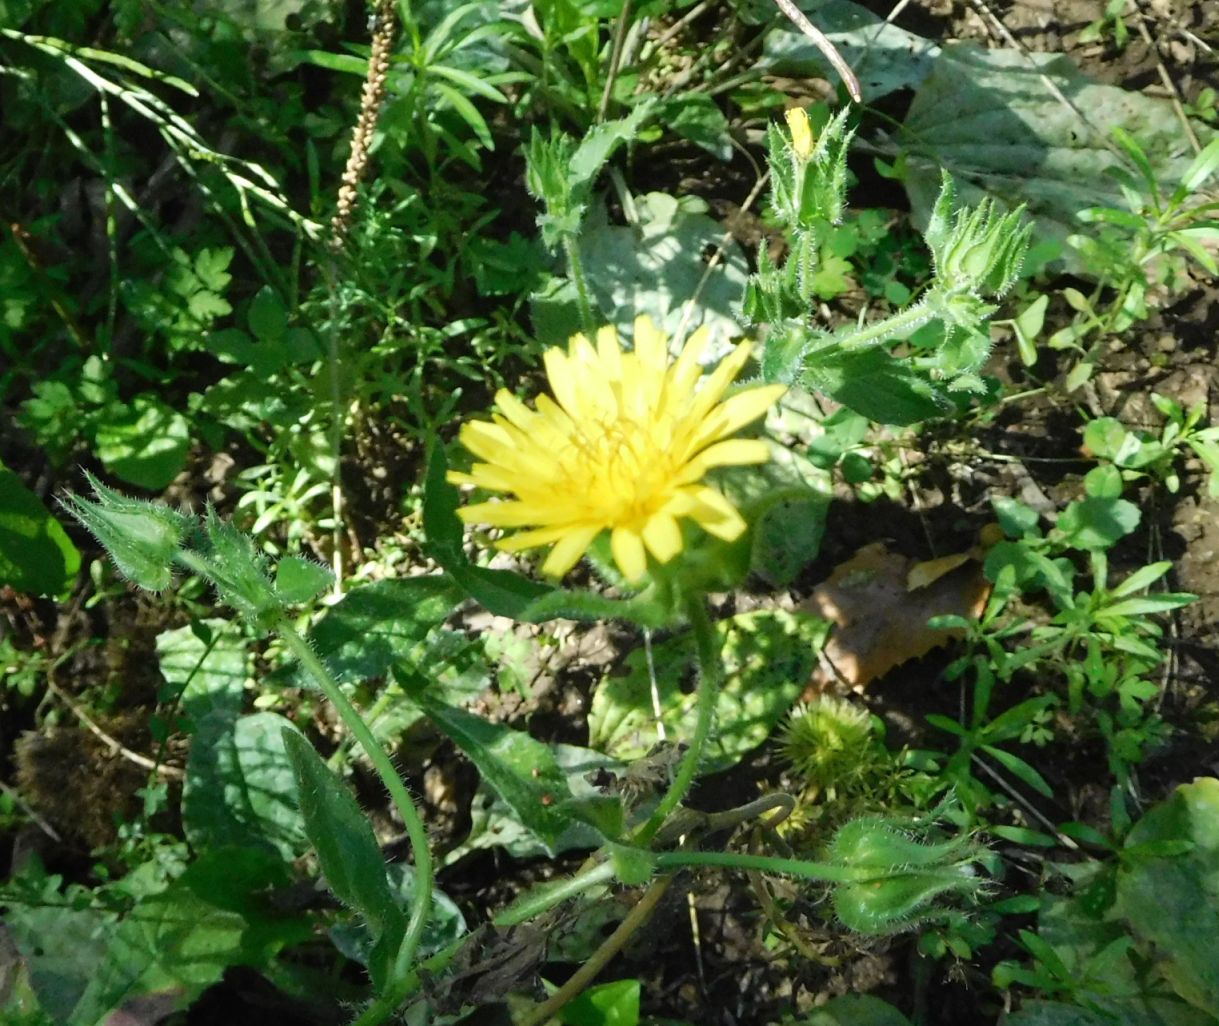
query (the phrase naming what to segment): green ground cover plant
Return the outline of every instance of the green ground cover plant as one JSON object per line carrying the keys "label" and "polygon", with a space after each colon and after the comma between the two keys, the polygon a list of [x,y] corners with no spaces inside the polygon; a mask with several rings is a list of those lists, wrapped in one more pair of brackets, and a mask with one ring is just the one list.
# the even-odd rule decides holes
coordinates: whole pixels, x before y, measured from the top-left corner
{"label": "green ground cover plant", "polygon": [[[1214,613],[1205,569],[1219,458],[1215,412],[1191,381],[1184,307],[1213,294],[1219,147],[1201,87],[1175,102],[1090,79],[1062,54],[954,41],[857,4],[633,0],[371,4],[0,0],[0,408],[0,1020],[30,1026],[179,1022],[635,1024],[746,1023],[1205,1026],[1219,1022],[1219,783],[1215,779]],[[1115,61],[1136,47],[1136,13],[1110,3],[1073,36]],[[1198,509],[1194,551],[1174,538]]]}

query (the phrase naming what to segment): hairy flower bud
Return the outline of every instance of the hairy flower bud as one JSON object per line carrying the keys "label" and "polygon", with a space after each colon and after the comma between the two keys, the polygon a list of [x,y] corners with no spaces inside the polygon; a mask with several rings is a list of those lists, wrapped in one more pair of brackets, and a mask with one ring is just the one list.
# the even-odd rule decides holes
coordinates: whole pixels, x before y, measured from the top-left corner
{"label": "hairy flower bud", "polygon": [[86,472],[86,476],[97,498],[96,503],[70,494],[63,501],[64,507],[97,539],[114,561],[121,573],[139,587],[152,591],[161,591],[171,583],[173,559],[192,523],[190,517],[149,501],[129,498],[105,486]]}
{"label": "hairy flower bud", "polygon": [[847,176],[847,156],[853,133],[846,110],[841,112],[826,123],[819,135],[814,134],[807,112],[799,107],[785,113],[791,136],[772,123],[768,130],[767,140],[771,182],[772,206],[782,221],[791,228],[808,230],[824,222],[835,224],[840,222],[844,211]]}
{"label": "hairy flower bud", "polygon": [[268,575],[264,557],[257,552],[251,539],[209,510],[206,521],[207,551],[196,556],[192,566],[212,583],[220,596],[251,624],[262,629],[268,628],[287,603],[276,591]]}
{"label": "hairy flower bud", "polygon": [[807,113],[804,108],[797,107],[785,111],[785,118],[792,136],[792,149],[800,159],[807,160],[811,154],[814,141],[810,123]]}
{"label": "hairy flower bud", "polygon": [[939,286],[951,293],[966,293],[978,297],[996,297],[1006,292],[1018,277],[1031,234],[1031,223],[1023,224],[1024,207],[1003,214],[993,199],[987,197],[975,207],[954,209],[955,189],[952,179],[946,173],[925,234],[925,239],[933,254]]}
{"label": "hairy flower bud", "polygon": [[835,835],[828,850],[829,861],[848,869],[856,879],[836,885],[833,894],[834,909],[844,925],[858,932],[876,935],[895,933],[941,914],[936,901],[953,896],[973,899],[986,885],[974,868],[983,851],[969,835],[931,842],[925,832],[890,818],[866,817],[847,823]]}

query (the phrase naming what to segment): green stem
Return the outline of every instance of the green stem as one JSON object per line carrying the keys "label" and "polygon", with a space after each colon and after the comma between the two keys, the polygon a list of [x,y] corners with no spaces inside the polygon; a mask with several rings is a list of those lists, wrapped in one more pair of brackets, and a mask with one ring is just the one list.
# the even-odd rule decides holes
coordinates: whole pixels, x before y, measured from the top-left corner
{"label": "green stem", "polygon": [[718,645],[713,626],[708,616],[704,599],[699,595],[688,600],[686,611],[695,637],[699,675],[699,686],[695,732],[672,783],[652,815],[637,834],[636,841],[641,846],[647,846],[668,817],[684,799],[694,781],[714,719],[715,706],[722,679],[722,667]]}
{"label": "green stem", "polygon": [[[389,705],[396,701],[401,701],[403,696],[397,688],[385,688],[363,715],[364,720],[371,730],[380,719]],[[327,767],[339,774],[348,761],[350,741],[341,741],[330,758],[326,760]]]}
{"label": "green stem", "polygon": [[664,876],[652,882],[648,889],[611,935],[554,994],[519,1021],[519,1026],[544,1026],[566,1005],[585,991],[601,971],[650,917],[671,883],[671,876]]}
{"label": "green stem", "polygon": [[835,346],[831,347],[849,351],[867,348],[893,336],[903,336],[937,316],[930,294],[926,300],[872,324],[863,327],[843,337],[835,339]]}
{"label": "green stem", "polygon": [[408,996],[420,988],[425,975],[438,973],[447,968],[460,951],[477,933],[465,935],[422,962],[416,968],[397,980],[391,993],[383,995],[367,1006],[352,1026],[375,1026],[391,1016]]}
{"label": "green stem", "polygon": [[613,40],[609,65],[606,80],[597,115],[597,122],[604,121],[609,108],[614,86],[619,70],[626,36],[629,29],[632,5],[630,0],[625,0],[620,12]]}
{"label": "green stem", "polygon": [[494,917],[493,922],[496,927],[506,927],[518,925],[548,910],[561,902],[595,886],[609,883],[615,875],[613,863],[605,861],[567,878],[534,889]]}
{"label": "green stem", "polygon": [[[657,854],[656,867],[662,872],[695,867],[716,867],[745,870],[754,870],[767,873],[835,883],[857,883],[870,878],[859,868],[778,857],[726,852],[698,852],[675,851]],[[885,875],[882,870],[877,876]]]}
{"label": "green stem", "polygon": [[411,39],[413,57],[418,55],[423,47],[422,34],[418,23],[414,17],[410,2],[398,2],[398,8],[402,23],[406,29]]}
{"label": "green stem", "polygon": [[584,332],[590,342],[595,339],[598,326],[594,318],[578,246],[574,237],[564,235],[563,244],[569,275],[575,286],[579,313]]}
{"label": "green stem", "polygon": [[370,729],[333,677],[305,640],[284,617],[273,627],[288,648],[333,704],[347,728],[359,743],[381,778],[404,822],[414,858],[414,902],[402,942],[396,957],[389,987],[357,1020],[358,1026],[373,1026],[389,1017],[409,991],[413,978],[410,971],[431,911],[434,875],[426,830],[418,811],[390,758],[376,741]]}

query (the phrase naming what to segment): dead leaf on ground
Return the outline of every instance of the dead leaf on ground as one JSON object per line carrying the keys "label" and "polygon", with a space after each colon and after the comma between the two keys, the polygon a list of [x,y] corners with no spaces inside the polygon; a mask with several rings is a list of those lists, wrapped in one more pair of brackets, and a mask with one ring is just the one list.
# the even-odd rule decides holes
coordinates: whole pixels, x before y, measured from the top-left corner
{"label": "dead leaf on ground", "polygon": [[853,557],[835,568],[829,579],[818,586],[798,608],[828,620],[835,625],[803,697],[807,700],[827,689],[839,689],[844,686],[857,690],[909,660],[917,658],[959,636],[961,631],[929,629],[926,622],[934,616],[953,615],[971,618],[981,615],[991,588],[983,573],[984,545],[979,545],[969,551],[922,562],[891,552],[882,541],[861,548]]}
{"label": "dead leaf on ground", "polygon": [[549,927],[554,926],[553,915],[541,921],[542,929],[536,923],[501,929],[489,927],[483,930],[477,942],[467,943],[452,964],[452,971],[431,988],[430,999],[439,1008],[454,1010],[471,1005],[481,1007],[499,1002],[510,992],[531,983],[544,959]]}

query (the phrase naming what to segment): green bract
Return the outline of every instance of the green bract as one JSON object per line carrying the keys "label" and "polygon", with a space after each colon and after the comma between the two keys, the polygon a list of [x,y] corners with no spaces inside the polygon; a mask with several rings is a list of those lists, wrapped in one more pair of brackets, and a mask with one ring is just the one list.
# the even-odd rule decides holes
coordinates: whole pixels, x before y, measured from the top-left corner
{"label": "green bract", "polygon": [[944,171],[940,191],[924,236],[934,258],[938,285],[948,292],[967,292],[976,296],[997,297],[1003,295],[1014,283],[1019,273],[1031,234],[1032,224],[1021,225],[1024,213],[1024,206],[1003,215],[993,198],[985,198],[978,206],[954,211],[955,187],[951,177]]}
{"label": "green bract", "polygon": [[287,602],[277,593],[268,576],[265,557],[256,551],[250,538],[216,515],[210,508],[205,522],[207,549],[194,557],[190,565],[214,585],[221,598],[253,625],[266,629],[275,618],[281,615]]}

